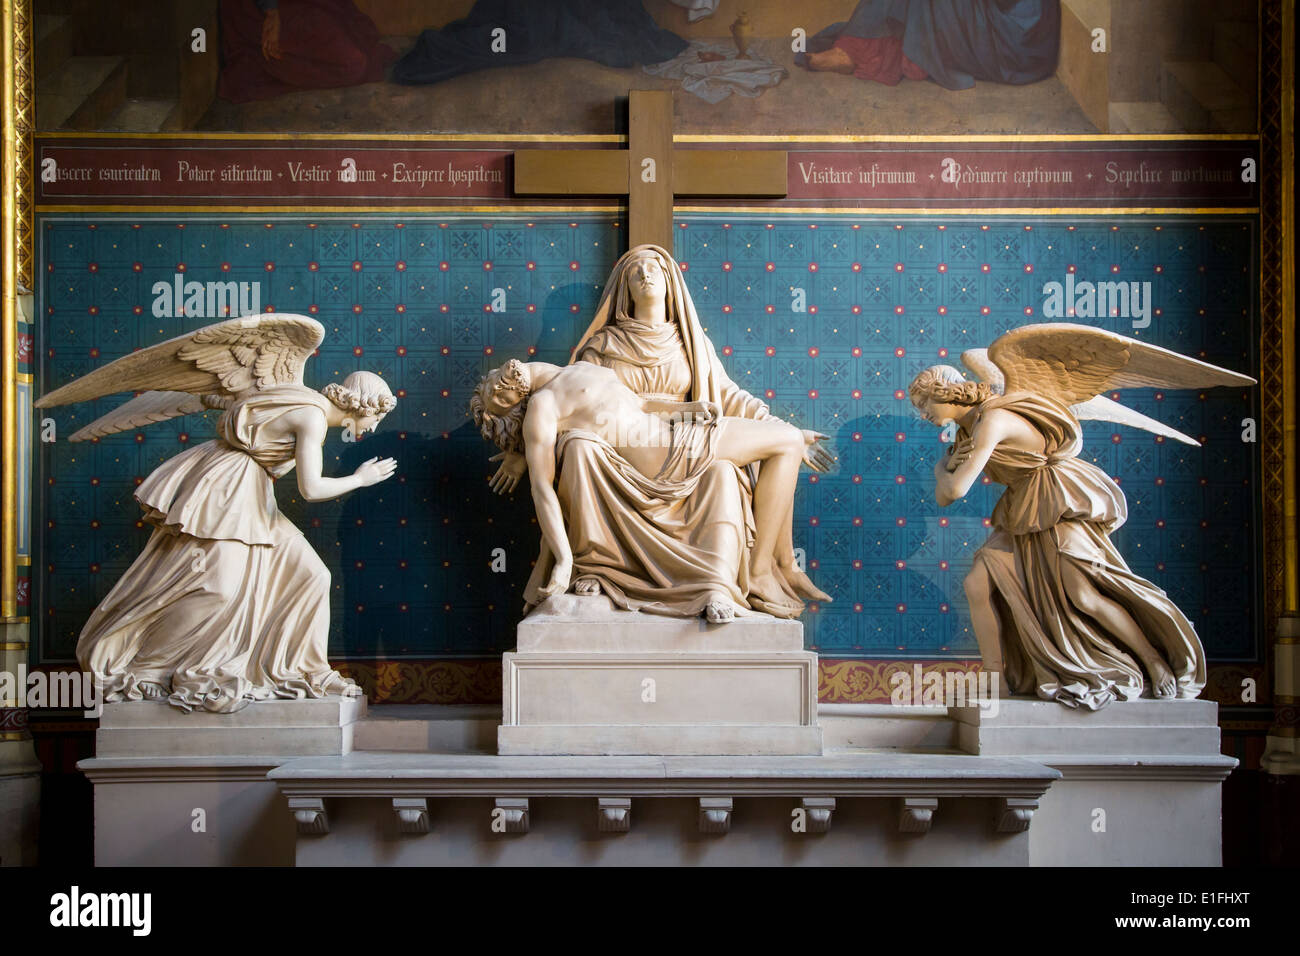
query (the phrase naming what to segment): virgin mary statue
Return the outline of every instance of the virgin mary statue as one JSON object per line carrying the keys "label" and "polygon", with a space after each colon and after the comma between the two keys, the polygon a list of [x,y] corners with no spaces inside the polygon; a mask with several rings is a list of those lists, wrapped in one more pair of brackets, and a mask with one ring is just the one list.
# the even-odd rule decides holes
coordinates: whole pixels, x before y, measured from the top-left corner
{"label": "virgin mary statue", "polygon": [[[795,564],[791,531],[793,501],[771,563],[779,592],[757,593],[750,583],[751,548],[754,542],[753,493],[755,472],[721,461],[714,463],[688,497],[658,498],[629,483],[614,463],[614,448],[585,431],[564,434],[557,446],[557,491],[574,557],[574,590],[580,594],[605,593],[617,607],[683,616],[705,615],[713,622],[729,621],[737,611],[756,610],[791,619],[802,613],[805,600],[830,601]],[[765,419],[771,414],[767,405],[729,379],[702,327],[677,263],[664,248],[643,244],[630,250],[616,262],[591,325],[575,347],[571,361],[586,361],[612,369],[627,386],[642,397],[676,402],[705,401],[716,403],[723,416]],[[554,559],[544,541],[524,595],[529,606],[540,603],[539,589],[549,581]],[[834,460],[816,443],[827,436],[805,430],[805,463],[817,470],[827,470]],[[493,483],[499,492],[513,488],[523,470],[521,459],[508,455]]]}

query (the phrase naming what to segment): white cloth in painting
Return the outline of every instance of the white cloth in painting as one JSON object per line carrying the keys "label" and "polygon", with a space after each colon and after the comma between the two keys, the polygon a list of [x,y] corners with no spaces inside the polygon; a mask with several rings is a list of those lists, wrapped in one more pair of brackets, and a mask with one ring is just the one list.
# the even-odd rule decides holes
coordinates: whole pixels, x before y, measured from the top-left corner
{"label": "white cloth in painting", "polygon": [[[645,65],[643,69],[650,74],[680,81],[683,88],[711,104],[720,103],[733,93],[750,98],[758,97],[766,89],[775,86],[788,75],[787,71],[770,60],[754,54],[752,43],[748,57],[739,59],[734,45],[710,41],[694,40],[686,50],[671,60],[662,63]],[[701,60],[700,53],[718,54],[727,57],[721,60]]]}
{"label": "white cloth in painting", "polygon": [[329,400],[306,387],[289,385],[263,391],[232,405],[218,420],[218,436],[161,464],[134,494],[154,530],[146,546],[88,620],[76,646],[79,663],[101,681],[104,701],[143,699],[140,683],[153,682],[170,689],[169,702],[182,709],[232,713],[257,699],[318,697],[340,692],[350,683],[328,664],[330,572],[299,531],[277,508],[272,481],[294,468],[295,439],[268,435],[269,426],[283,415],[309,406],[325,415]]}
{"label": "white cloth in painting", "polygon": [[684,8],[688,11],[688,21],[694,22],[712,15],[716,10],[719,0],[669,0],[674,4]]}

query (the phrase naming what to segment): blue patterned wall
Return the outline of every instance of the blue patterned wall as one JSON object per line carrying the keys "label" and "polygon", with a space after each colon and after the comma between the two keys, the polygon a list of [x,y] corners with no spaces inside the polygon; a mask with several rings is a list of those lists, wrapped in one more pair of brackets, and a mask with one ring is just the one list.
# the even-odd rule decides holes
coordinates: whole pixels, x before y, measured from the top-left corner
{"label": "blue patterned wall", "polygon": [[[47,215],[42,221],[36,392],[40,394],[129,351],[179,334],[208,320],[153,317],[151,288],[182,270],[187,279],[261,281],[261,306],[317,315],[329,333],[306,378],[316,388],[361,367],[378,371],[399,390],[399,406],[376,434],[355,445],[330,438],[326,469],[347,474],[373,454],[398,458],[398,478],[331,503],[304,505],[291,477],[278,483],[279,502],[334,571],[332,655],[352,659],[489,655],[509,648],[538,534],[528,494],[499,500],[486,489],[492,451],[464,418],[470,388],[481,372],[514,355],[562,363],[588,322],[624,237],[612,218],[376,219]],[[1157,314],[1142,332],[1123,319],[1082,319],[1244,372],[1255,367],[1257,266],[1254,220],[1226,218],[876,218],[784,215],[774,219],[709,214],[678,220],[677,252],[702,319],[732,376],[791,420],[832,434],[840,470],[825,477],[805,473],[796,506],[795,544],[806,550],[812,576],[836,601],[804,616],[808,644],[828,657],[977,657],[960,584],[1000,489],[978,486],[966,500],[944,510],[933,503],[932,470],[940,439],[911,409],[904,392],[914,373],[1042,316],[1042,283],[1065,278],[1153,281]],[[1124,402],[1207,441],[1203,450],[1157,441],[1146,433],[1088,423],[1084,456],[1123,481],[1131,518],[1115,539],[1135,570],[1165,588],[1192,619],[1215,660],[1254,658],[1258,623],[1258,454],[1241,440],[1242,420],[1258,413],[1252,392],[1217,390],[1208,393],[1127,391]],[[36,443],[36,602],[42,661],[70,658],[83,620],[140,550],[147,535],[130,492],[161,460],[211,436],[215,412],[83,445]],[[122,399],[49,411],[65,437]],[[507,573],[490,572],[492,549],[507,551]],[[490,312],[493,289],[506,290],[506,312]],[[792,288],[805,290],[807,312],[792,312]]]}

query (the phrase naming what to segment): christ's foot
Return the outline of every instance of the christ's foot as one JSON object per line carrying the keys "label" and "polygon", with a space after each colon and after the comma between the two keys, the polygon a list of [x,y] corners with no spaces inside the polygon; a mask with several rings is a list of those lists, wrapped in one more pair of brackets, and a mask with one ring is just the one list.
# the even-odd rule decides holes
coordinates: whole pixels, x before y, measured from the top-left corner
{"label": "christ's foot", "polygon": [[160,683],[153,681],[142,681],[137,684],[145,700],[161,700],[169,696],[168,690]]}
{"label": "christ's foot", "polygon": [[807,55],[807,64],[810,71],[834,72],[844,74],[853,74],[855,67],[854,62],[847,52],[836,46],[826,51],[818,53],[811,53]]}
{"label": "christ's foot", "polygon": [[1151,678],[1151,682],[1153,697],[1157,699],[1174,699],[1177,695],[1178,686],[1176,678],[1165,663],[1158,657],[1153,657],[1144,661]]}
{"label": "christ's foot", "polygon": [[755,565],[751,567],[749,578],[749,599],[751,606],[760,611],[784,618],[798,617],[804,610],[803,602],[786,588],[770,566]]}
{"label": "christ's foot", "polygon": [[722,624],[732,622],[735,617],[735,609],[731,601],[724,596],[715,594],[711,596],[709,603],[705,607],[704,612],[709,624]]}
{"label": "christ's foot", "polygon": [[796,594],[807,600],[825,603],[831,603],[833,600],[829,595],[817,588],[806,574],[792,565],[782,569],[789,584]]}
{"label": "christ's foot", "polygon": [[579,595],[583,595],[587,596],[598,595],[601,593],[601,586],[599,580],[593,577],[584,577],[577,580],[574,586],[574,592]]}

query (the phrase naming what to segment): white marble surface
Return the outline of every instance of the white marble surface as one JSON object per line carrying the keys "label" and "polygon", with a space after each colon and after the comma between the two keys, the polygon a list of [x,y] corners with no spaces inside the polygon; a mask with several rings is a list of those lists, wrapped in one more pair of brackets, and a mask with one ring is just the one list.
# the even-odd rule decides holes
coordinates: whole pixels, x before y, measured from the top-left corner
{"label": "white marble surface", "polygon": [[330,696],[318,699],[257,701],[233,714],[218,714],[196,711],[187,714],[163,701],[130,701],[105,704],[96,736],[97,757],[274,756],[344,753],[352,749],[354,724],[368,712],[365,698]]}

